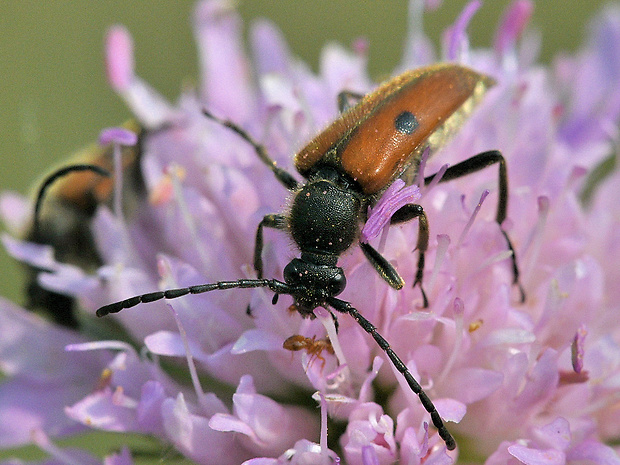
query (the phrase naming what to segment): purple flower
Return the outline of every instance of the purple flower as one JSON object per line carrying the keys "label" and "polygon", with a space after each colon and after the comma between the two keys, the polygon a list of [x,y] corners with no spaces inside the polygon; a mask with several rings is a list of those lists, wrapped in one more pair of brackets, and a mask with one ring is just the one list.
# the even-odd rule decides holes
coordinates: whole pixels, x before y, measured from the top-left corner
{"label": "purple flower", "polygon": [[[342,296],[375,325],[432,399],[460,447],[448,453],[420,402],[371,337],[351,317],[340,316],[338,333],[328,312],[318,308],[312,320],[288,310],[290,299],[283,295],[274,306],[268,289],[222,290],[126,309],[115,317],[137,346],[56,328],[6,301],[0,301],[0,367],[6,376],[0,385],[0,447],[13,447],[31,442],[35,430],[55,438],[90,429],[148,434],[200,464],[450,464],[458,458],[467,462],[543,464],[585,463],[619,464],[620,410],[620,202],[620,173],[612,169],[601,182],[587,176],[617,149],[620,112],[620,10],[609,8],[593,24],[589,42],[577,56],[558,58],[551,69],[537,64],[525,28],[533,3],[517,0],[503,18],[492,49],[472,49],[466,27],[481,4],[471,1],[445,35],[442,55],[490,75],[498,81],[457,135],[437,154],[424,161],[424,172],[431,175],[484,150],[500,149],[508,163],[509,211],[503,227],[513,241],[526,301],[512,284],[511,256],[494,216],[499,192],[495,166],[465,179],[418,188],[394,183],[371,211],[361,236],[378,247],[408,283],[399,292],[389,288],[356,247],[340,258],[349,282]],[[374,87],[367,75],[364,43],[349,50],[333,45],[324,48],[318,75],[293,58],[276,28],[261,21],[250,30],[252,60],[243,51],[240,19],[229,1],[207,0],[198,4],[194,22],[201,64],[198,89],[185,90],[176,103],[168,102],[135,74],[131,39],[124,27],[112,27],[107,42],[108,79],[146,130],[140,163],[148,193],[134,211],[99,207],[92,226],[103,263],[95,273],[54,260],[52,249],[4,236],[4,245],[16,258],[46,271],[38,277],[42,287],[76,297],[89,316],[102,305],[152,291],[255,276],[252,265],[256,228],[264,215],[285,209],[290,197],[243,137],[204,115],[203,110],[236,123],[264,146],[278,165],[293,173],[292,155],[337,115],[336,97],[344,89],[365,93]],[[424,309],[419,288],[415,287],[417,221],[387,227],[394,211],[409,202],[420,202],[428,215],[431,233],[424,284],[430,305]],[[281,279],[284,266],[297,254],[285,233],[265,229],[264,277]],[[8,193],[0,200],[0,212],[14,232],[27,223],[27,201]],[[432,53],[421,30],[413,32],[400,70],[421,66]],[[281,344],[294,333],[316,343],[329,336],[331,350],[289,352]],[[131,463],[127,450],[108,463]]]}

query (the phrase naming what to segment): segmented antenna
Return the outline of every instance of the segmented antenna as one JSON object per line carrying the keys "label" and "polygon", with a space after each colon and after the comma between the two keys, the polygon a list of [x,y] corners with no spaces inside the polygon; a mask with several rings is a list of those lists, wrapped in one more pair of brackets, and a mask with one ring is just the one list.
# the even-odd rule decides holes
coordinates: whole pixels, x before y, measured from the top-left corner
{"label": "segmented antenna", "polygon": [[[198,294],[218,290],[224,290],[238,288],[258,288],[265,287],[274,292],[276,296],[283,294],[296,295],[307,291],[302,287],[295,287],[281,281],[273,279],[242,279],[234,281],[223,281],[143,294],[103,306],[96,311],[96,316],[101,317],[133,307],[143,303],[147,303],[165,299],[172,299],[191,294]],[[395,367],[404,377],[411,390],[418,396],[423,406],[430,415],[433,424],[437,429],[440,436],[444,441],[448,450],[453,450],[456,446],[455,440],[445,425],[433,403],[413,376],[399,356],[394,352],[385,338],[379,334],[375,326],[346,301],[331,297],[325,302],[336,311],[350,315],[376,342],[385,353]]]}

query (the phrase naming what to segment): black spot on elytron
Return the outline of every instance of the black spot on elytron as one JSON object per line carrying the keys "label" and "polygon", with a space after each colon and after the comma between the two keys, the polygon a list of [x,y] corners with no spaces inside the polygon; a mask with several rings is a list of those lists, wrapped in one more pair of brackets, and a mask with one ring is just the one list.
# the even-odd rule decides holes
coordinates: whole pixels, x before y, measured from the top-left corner
{"label": "black spot on elytron", "polygon": [[419,127],[419,123],[417,119],[414,114],[408,111],[404,111],[395,118],[394,125],[396,130],[401,133],[406,134],[411,134]]}

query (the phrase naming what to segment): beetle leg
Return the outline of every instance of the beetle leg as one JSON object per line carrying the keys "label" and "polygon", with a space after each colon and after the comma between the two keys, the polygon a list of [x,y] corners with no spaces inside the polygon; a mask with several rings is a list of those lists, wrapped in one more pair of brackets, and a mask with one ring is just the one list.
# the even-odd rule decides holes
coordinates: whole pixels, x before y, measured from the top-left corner
{"label": "beetle leg", "polygon": [[[517,263],[517,259],[514,247],[506,231],[502,228],[502,224],[506,218],[507,214],[508,200],[508,183],[506,162],[500,151],[494,150],[482,152],[448,168],[442,177],[439,182],[445,182],[471,174],[497,163],[499,166],[499,197],[496,215],[496,220],[507,243],[508,248],[512,253],[512,259],[513,285],[518,286],[521,302],[525,302],[525,292],[519,280],[519,268]],[[425,178],[425,185],[428,185],[436,175],[432,175]]]}
{"label": "beetle leg", "polygon": [[[428,307],[428,300],[422,285],[425,262],[425,253],[428,248],[429,238],[429,226],[427,217],[422,207],[417,204],[407,204],[402,207],[393,214],[391,218],[391,224],[396,224],[409,221],[418,217],[419,225],[418,238],[416,248],[419,254],[416,274],[413,286],[419,285],[422,294],[424,307]],[[404,281],[394,267],[377,251],[369,244],[360,242],[360,246],[366,257],[384,280],[392,287],[397,290],[403,287]]]}
{"label": "beetle leg", "polygon": [[401,289],[404,285],[404,281],[395,268],[375,249],[371,245],[367,243],[360,242],[359,245],[366,257],[373,267],[386,282],[393,288],[397,290]]}
{"label": "beetle leg", "polygon": [[263,228],[267,227],[280,230],[285,230],[287,227],[287,220],[285,216],[280,214],[268,214],[263,217],[257,228],[254,252],[254,268],[257,274],[258,279],[262,279],[263,271],[262,251],[263,249]]}
{"label": "beetle leg", "polygon": [[264,146],[253,139],[245,130],[235,123],[229,120],[218,118],[207,110],[203,109],[203,114],[208,118],[230,129],[251,145],[253,147],[259,158],[274,174],[277,180],[289,190],[293,190],[298,187],[298,183],[294,176],[282,168],[277,165],[276,161],[271,158]]}
{"label": "beetle leg", "polygon": [[344,90],[339,93],[337,97],[338,109],[340,113],[344,113],[352,107],[356,105],[365,95],[352,91]]}
{"label": "beetle leg", "polygon": [[409,221],[417,217],[419,226],[417,243],[416,248],[419,254],[416,274],[413,286],[419,285],[422,294],[424,307],[428,307],[428,300],[422,285],[425,262],[425,255],[429,242],[429,224],[428,219],[422,207],[417,204],[407,204],[402,207],[393,214],[391,218],[391,224],[396,224]]}

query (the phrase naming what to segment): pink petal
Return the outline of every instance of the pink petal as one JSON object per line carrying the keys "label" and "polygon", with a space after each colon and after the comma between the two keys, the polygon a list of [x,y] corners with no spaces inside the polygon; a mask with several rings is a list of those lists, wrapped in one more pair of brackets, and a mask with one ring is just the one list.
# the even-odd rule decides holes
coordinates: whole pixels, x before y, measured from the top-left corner
{"label": "pink petal", "polygon": [[451,61],[458,60],[463,50],[467,48],[468,42],[466,30],[471,20],[481,5],[480,0],[470,0],[462,11],[455,23],[448,29],[444,33],[444,43],[447,44],[444,48],[448,60]]}
{"label": "pink petal", "polygon": [[533,449],[519,445],[513,445],[508,448],[509,453],[523,463],[527,465],[564,465],[566,458],[563,452],[552,449],[543,450]]}
{"label": "pink petal", "polygon": [[616,465],[620,464],[617,451],[606,445],[594,440],[586,440],[572,449],[567,454],[567,458],[572,461],[579,462],[588,462],[600,465]]}
{"label": "pink petal", "polygon": [[494,392],[502,386],[504,378],[501,373],[476,367],[457,369],[451,373],[448,392],[451,397],[460,401],[466,404],[470,404],[490,396]]}
{"label": "pink petal", "polygon": [[456,400],[452,399],[442,399],[440,398],[433,401],[435,406],[443,420],[458,423],[464,418],[467,411],[466,405]]}
{"label": "pink petal", "polygon": [[514,47],[516,42],[530,20],[535,5],[529,0],[515,0],[506,12],[496,32],[494,42],[494,48],[500,55],[505,53],[508,50]]}
{"label": "pink petal", "polygon": [[135,145],[138,141],[138,137],[136,133],[121,127],[113,127],[102,130],[99,137],[99,143],[102,145],[106,145],[111,143],[115,143],[120,145],[131,146]]}
{"label": "pink petal", "polygon": [[214,0],[216,1],[198,3],[195,13],[195,23],[196,39],[198,44],[202,78],[201,89],[201,101],[212,110],[238,122],[244,122],[254,101],[249,82],[248,64],[241,44],[240,19],[230,0]]}
{"label": "pink petal", "polygon": [[237,465],[248,458],[248,454],[235,442],[234,435],[213,430],[209,425],[208,419],[199,415],[191,413],[183,395],[179,394],[176,399],[166,399],[162,406],[162,410],[165,430],[167,435],[178,450],[200,464],[211,465]]}
{"label": "pink petal", "polygon": [[143,384],[140,401],[136,410],[136,418],[139,430],[151,434],[162,436],[164,432],[163,427],[163,420],[161,411],[163,403],[166,397],[164,387],[158,381],[149,381]]}
{"label": "pink petal", "polygon": [[125,90],[128,88],[134,76],[133,41],[127,29],[122,26],[113,26],[108,32],[106,40],[106,59],[108,80],[113,89],[118,92]]}
{"label": "pink petal", "polygon": [[271,332],[260,329],[251,329],[244,332],[235,343],[231,351],[232,354],[240,354],[257,350],[272,351],[278,350],[282,348],[283,340],[281,337]]}
{"label": "pink petal", "polygon": [[66,407],[66,413],[68,417],[85,425],[99,429],[119,432],[136,431],[137,429],[135,414],[136,401],[126,396],[120,391],[116,392],[109,388],[107,388],[102,391],[97,391],[70,407]]}

